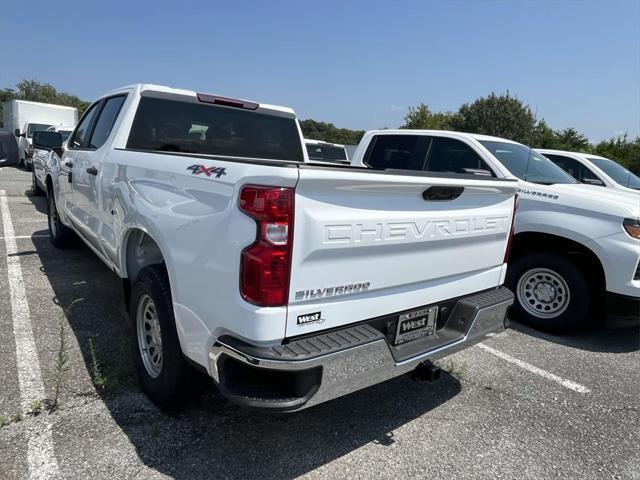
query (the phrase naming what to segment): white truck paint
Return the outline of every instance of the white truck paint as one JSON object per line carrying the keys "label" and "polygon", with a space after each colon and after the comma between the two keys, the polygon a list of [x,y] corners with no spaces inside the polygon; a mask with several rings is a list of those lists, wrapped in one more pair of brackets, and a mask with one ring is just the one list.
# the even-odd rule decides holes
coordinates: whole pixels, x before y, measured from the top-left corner
{"label": "white truck paint", "polygon": [[42,131],[53,125],[76,125],[78,118],[78,112],[76,108],[72,107],[36,102],[21,100],[12,100],[4,103],[3,108],[3,122],[4,128],[14,132],[18,139],[20,154],[20,160],[25,166],[30,167],[31,154],[30,149],[32,141],[32,136],[35,131]]}
{"label": "white truck paint", "polygon": [[428,375],[435,368],[425,363],[468,346],[502,330],[513,295],[501,286],[506,272],[505,255],[513,219],[516,181],[500,178],[417,177],[406,173],[389,174],[342,166],[310,166],[298,123],[292,109],[150,85],[135,85],[110,92],[89,108],[65,145],[48,143],[61,154],[52,155],[43,184],[48,193],[50,235],[55,246],[66,246],[72,230],[123,280],[139,354],[134,361],[144,390],[160,405],[176,403],[188,375],[183,355],[213,378],[225,396],[243,405],[284,410],[298,410],[419,368]]}
{"label": "white truck paint", "polygon": [[640,177],[639,177],[615,161],[598,155],[547,149],[535,149],[541,153],[580,182],[615,189],[629,193],[633,193],[640,196]]}
{"label": "white truck paint", "polygon": [[587,321],[589,313],[597,314],[605,302],[611,324],[637,324],[640,320],[640,198],[637,194],[590,185],[580,184],[550,161],[525,146],[505,139],[457,132],[422,130],[384,130],[366,132],[352,160],[353,167],[400,168],[423,171],[502,176],[518,179],[520,195],[515,227],[515,235],[506,284],[516,293],[515,310],[524,321],[538,328],[560,331]]}

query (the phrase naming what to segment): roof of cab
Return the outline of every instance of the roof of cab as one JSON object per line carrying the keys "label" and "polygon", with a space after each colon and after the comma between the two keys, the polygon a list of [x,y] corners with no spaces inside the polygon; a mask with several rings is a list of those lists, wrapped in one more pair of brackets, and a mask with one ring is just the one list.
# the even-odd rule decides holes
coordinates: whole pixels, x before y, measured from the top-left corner
{"label": "roof of cab", "polygon": [[[115,89],[104,94],[101,98],[121,93],[125,93],[134,92],[138,94],[141,94],[146,91],[158,92],[165,93],[170,95],[185,96],[196,98],[198,93],[207,93],[205,92],[198,92],[191,90],[174,88],[160,85],[139,83],[125,86]],[[258,104],[260,109],[266,109],[285,113],[295,115],[295,111],[291,108],[287,107],[274,105],[251,101],[246,99],[237,99]]]}
{"label": "roof of cab", "polygon": [[474,139],[478,141],[494,141],[515,144],[520,144],[514,141],[503,138],[485,135],[445,130],[431,130],[409,129],[381,129],[379,130],[371,130],[366,132],[367,135],[394,134],[416,134],[425,135],[444,136],[454,138],[460,138],[465,137]]}

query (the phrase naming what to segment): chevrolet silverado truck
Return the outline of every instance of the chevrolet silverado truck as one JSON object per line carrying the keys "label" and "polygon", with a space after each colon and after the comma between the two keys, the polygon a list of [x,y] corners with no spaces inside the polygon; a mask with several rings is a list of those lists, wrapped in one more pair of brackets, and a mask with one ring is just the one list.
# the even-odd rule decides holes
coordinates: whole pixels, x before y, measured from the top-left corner
{"label": "chevrolet silverado truck", "polygon": [[378,172],[363,168],[310,164],[293,109],[154,85],[134,85],[109,92],[89,107],[63,147],[57,132],[41,132],[37,147],[59,152],[45,176],[50,238],[55,246],[65,248],[76,234],[122,280],[132,327],[135,365],[142,389],[160,406],[176,406],[187,389],[193,366],[211,376],[225,397],[243,406],[284,411],[300,410],[414,370],[431,371],[432,362],[502,331],[513,295],[503,284],[514,211],[516,180],[442,174],[417,176],[407,171]]}
{"label": "chevrolet silverado truck", "polygon": [[520,320],[538,329],[559,332],[582,326],[606,311],[608,324],[615,327],[636,326],[640,323],[640,200],[637,193],[627,193],[579,183],[544,156],[524,145],[500,138],[472,134],[433,130],[382,130],[366,132],[352,159],[352,165],[382,170],[398,168],[417,171],[422,175],[472,174],[485,178],[511,178],[519,181],[519,199],[506,284],[516,295],[513,311]]}

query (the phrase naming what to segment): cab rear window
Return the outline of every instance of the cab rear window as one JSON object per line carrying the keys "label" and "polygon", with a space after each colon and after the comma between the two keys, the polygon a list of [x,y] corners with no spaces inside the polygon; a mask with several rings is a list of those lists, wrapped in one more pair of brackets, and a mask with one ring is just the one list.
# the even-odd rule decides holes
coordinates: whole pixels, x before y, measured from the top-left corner
{"label": "cab rear window", "polygon": [[303,162],[302,142],[295,119],[271,114],[237,108],[148,97],[143,97],[140,101],[126,147],[132,149],[169,152],[176,152],[250,158],[294,161]]}

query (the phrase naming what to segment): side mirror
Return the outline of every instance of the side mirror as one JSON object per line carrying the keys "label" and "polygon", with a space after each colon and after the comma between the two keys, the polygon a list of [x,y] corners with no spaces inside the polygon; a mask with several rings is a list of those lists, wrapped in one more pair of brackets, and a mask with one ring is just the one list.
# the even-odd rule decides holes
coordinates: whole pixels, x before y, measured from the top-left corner
{"label": "side mirror", "polygon": [[599,179],[595,178],[583,178],[583,183],[591,185],[600,186],[605,186],[604,182]]}
{"label": "side mirror", "polygon": [[62,148],[62,137],[60,133],[56,132],[42,131],[34,132],[32,140],[33,147],[37,149],[60,151]]}
{"label": "side mirror", "polygon": [[15,129],[14,133],[16,137],[20,137],[21,135],[20,129],[18,128],[19,129]]}

